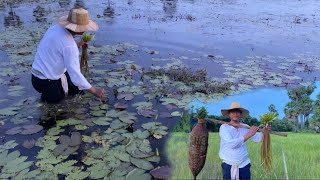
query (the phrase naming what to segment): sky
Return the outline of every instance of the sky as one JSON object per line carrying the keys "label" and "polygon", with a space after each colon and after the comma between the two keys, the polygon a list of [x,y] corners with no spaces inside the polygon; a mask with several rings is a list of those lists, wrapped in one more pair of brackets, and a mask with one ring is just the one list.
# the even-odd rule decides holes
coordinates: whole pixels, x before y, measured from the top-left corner
{"label": "sky", "polygon": [[[259,119],[259,116],[264,114],[268,112],[268,107],[270,104],[274,104],[279,114],[278,118],[282,118],[285,116],[284,111],[285,106],[290,100],[287,94],[287,90],[279,88],[274,88],[272,89],[262,89],[254,90],[241,94],[232,96],[228,96],[221,100],[214,102],[206,104],[200,101],[196,100],[192,102],[190,108],[193,104],[194,108],[205,106],[210,115],[221,115],[221,109],[225,109],[229,108],[229,107],[232,102],[236,102],[240,103],[242,107],[250,111],[250,116],[254,117]],[[316,82],[316,87],[317,87],[311,96],[311,99],[315,100],[317,95],[320,93],[320,81]]]}

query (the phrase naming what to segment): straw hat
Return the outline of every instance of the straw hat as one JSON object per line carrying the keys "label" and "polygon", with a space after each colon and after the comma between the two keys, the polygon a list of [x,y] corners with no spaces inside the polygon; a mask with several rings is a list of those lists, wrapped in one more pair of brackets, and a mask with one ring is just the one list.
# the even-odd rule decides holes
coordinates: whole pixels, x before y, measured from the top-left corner
{"label": "straw hat", "polygon": [[68,29],[74,32],[96,31],[98,30],[98,26],[94,21],[90,20],[89,14],[88,11],[82,8],[77,8],[79,9],[71,9],[68,16],[64,16],[60,18],[58,23],[59,25]]}
{"label": "straw hat", "polygon": [[227,109],[222,109],[221,112],[223,116],[227,116],[228,118],[229,111],[235,109],[237,109],[241,111],[242,113],[242,117],[246,117],[249,116],[249,111],[242,107],[241,106],[238,102],[232,102],[229,108]]}

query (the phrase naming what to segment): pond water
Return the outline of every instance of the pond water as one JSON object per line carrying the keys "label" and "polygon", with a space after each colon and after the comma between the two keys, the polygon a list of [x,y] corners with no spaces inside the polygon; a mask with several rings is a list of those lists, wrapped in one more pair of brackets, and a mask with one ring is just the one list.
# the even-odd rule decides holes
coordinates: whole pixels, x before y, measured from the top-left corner
{"label": "pond water", "polygon": [[[257,118],[259,121],[259,116],[264,114],[268,112],[269,105],[274,104],[279,114],[279,118],[281,119],[285,117],[284,110],[286,104],[290,102],[290,100],[287,94],[287,90],[283,88],[276,88],[270,89],[257,89],[253,90],[237,95],[232,96],[228,96],[220,100],[215,101],[211,103],[205,103],[198,100],[194,100],[190,105],[190,107],[194,106],[194,108],[198,108],[204,106],[208,111],[210,115],[221,115],[221,109],[225,109],[229,108],[230,104],[233,102],[239,102],[241,105],[243,107],[250,111],[250,116]],[[320,81],[315,82],[316,88],[310,96],[311,100],[316,100],[317,95],[319,95],[320,91]]]}
{"label": "pond water", "polygon": [[[101,170],[101,161],[110,163],[108,178],[124,177],[133,168],[140,166],[149,172],[151,166],[131,157],[142,157],[146,154],[129,154],[134,164],[128,163],[129,159],[115,159],[113,153],[125,153],[119,158],[128,157],[123,145],[136,145],[139,150],[155,153],[158,149],[161,158],[151,159],[153,166],[171,165],[165,153],[165,145],[168,135],[146,137],[137,129],[144,130],[141,125],[150,122],[159,128],[171,130],[178,120],[180,115],[191,101],[196,98],[209,99],[218,95],[204,90],[207,85],[203,82],[181,83],[164,76],[144,76],[144,71],[168,66],[173,67],[178,64],[188,67],[192,72],[198,69],[206,69],[207,80],[213,78],[223,82],[231,82],[234,93],[243,94],[227,97],[222,93],[217,96],[226,99],[207,106],[210,112],[220,114],[219,109],[228,107],[231,101],[237,101],[250,110],[254,117],[266,111],[269,104],[275,104],[281,115],[285,103],[289,101],[286,95],[286,90],[278,87],[288,87],[319,79],[320,65],[319,27],[320,23],[319,4],[317,0],[302,1],[298,0],[269,1],[261,0],[219,0],[215,1],[197,0],[125,0],[117,1],[49,0],[32,0],[6,1],[0,0],[0,130],[0,155],[7,157],[6,151],[10,153],[17,150],[32,163],[29,170],[37,170],[38,177],[75,176],[80,172],[92,178],[102,175],[94,170]],[[62,106],[50,108],[39,100],[39,95],[33,88],[30,82],[30,69],[37,46],[46,29],[56,22],[57,18],[68,13],[69,8],[81,5],[90,11],[92,19],[98,23],[100,28],[95,34],[95,39],[89,46],[90,81],[95,85],[105,88],[109,96],[109,102],[103,104],[90,96],[80,96],[62,103]],[[61,145],[76,132],[80,132],[84,139],[76,153],[61,159],[52,153],[56,147],[66,147]],[[36,125],[42,125],[44,129],[37,133],[28,135],[7,133],[20,131],[19,127],[30,132],[36,129]],[[30,150],[24,147],[23,142],[35,140],[37,145]],[[114,112],[116,103],[129,106],[125,111]],[[60,167],[69,161],[70,172],[64,172]],[[0,172],[11,172],[9,168],[0,163]],[[118,98],[118,91],[129,93],[122,96],[132,100]],[[97,154],[109,158],[103,159],[96,158]],[[29,130],[23,125],[34,125]],[[116,118],[120,118],[129,124],[124,124]],[[109,150],[105,152],[109,145],[105,142],[112,143]],[[199,101],[193,105],[204,105]],[[68,144],[68,151],[74,147]],[[113,132],[108,131],[109,127],[113,127]],[[12,179],[18,174],[11,173]],[[76,160],[74,165],[68,160]],[[160,121],[163,126],[155,125]],[[168,132],[158,131],[162,135]],[[134,136],[133,141],[126,142]],[[92,156],[95,163],[91,164]],[[122,167],[128,167],[125,172]],[[131,119],[137,120],[132,124]]]}

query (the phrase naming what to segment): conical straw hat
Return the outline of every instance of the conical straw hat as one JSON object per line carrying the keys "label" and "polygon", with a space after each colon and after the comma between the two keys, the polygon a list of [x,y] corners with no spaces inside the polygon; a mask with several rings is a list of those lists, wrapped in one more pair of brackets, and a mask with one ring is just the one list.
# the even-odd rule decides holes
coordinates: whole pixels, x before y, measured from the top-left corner
{"label": "conical straw hat", "polygon": [[246,109],[242,107],[241,106],[238,102],[232,102],[229,108],[227,109],[222,109],[221,112],[223,116],[227,116],[228,118],[229,111],[235,109],[237,109],[241,111],[242,113],[242,117],[246,117],[249,116],[249,111]]}
{"label": "conical straw hat", "polygon": [[98,26],[94,21],[90,20],[89,14],[88,11],[82,8],[78,8],[80,9],[71,9],[68,16],[64,16],[60,18],[58,23],[59,25],[68,29],[74,32],[96,31],[98,30]]}

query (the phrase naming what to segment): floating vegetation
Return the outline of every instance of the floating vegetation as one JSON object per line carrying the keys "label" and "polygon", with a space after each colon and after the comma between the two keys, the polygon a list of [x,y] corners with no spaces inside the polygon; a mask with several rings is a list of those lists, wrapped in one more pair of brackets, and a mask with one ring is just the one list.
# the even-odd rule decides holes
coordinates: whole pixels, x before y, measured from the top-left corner
{"label": "floating vegetation", "polygon": [[[38,44],[43,34],[51,22],[29,28],[23,28],[21,18],[12,10],[5,16],[6,31],[0,34],[0,47],[4,49],[10,60],[0,62],[0,83],[7,87],[9,99],[0,101],[4,105],[0,110],[0,126],[7,138],[17,140],[0,143],[0,179],[61,179],[151,179],[151,173],[155,178],[170,177],[170,167],[159,168],[157,167],[163,159],[162,147],[156,146],[158,139],[165,140],[173,125],[183,114],[192,100],[197,99],[205,101],[223,97],[228,94],[246,91],[258,86],[289,86],[293,84],[308,84],[302,75],[320,71],[320,64],[317,56],[308,54],[295,54],[292,58],[265,56],[249,56],[242,59],[229,61],[220,55],[207,55],[203,58],[219,65],[223,68],[223,78],[209,78],[205,69],[194,70],[183,63],[188,60],[200,61],[204,59],[184,56],[163,59],[159,58],[159,51],[152,50],[128,43],[123,43],[111,45],[103,45],[93,44],[94,48],[90,49],[87,54],[90,61],[97,68],[93,68],[90,75],[90,81],[99,86],[107,88],[115,95],[108,104],[103,104],[87,95],[79,95],[72,99],[68,99],[60,106],[49,108],[47,104],[39,103],[37,99],[27,99],[12,105],[6,105],[11,102],[11,98],[20,98],[25,95],[26,88],[18,83],[19,78],[30,73],[30,69],[36,49],[35,45]],[[135,63],[138,61],[122,60],[121,55],[125,54],[131,56],[130,52],[137,52],[142,50],[147,55],[152,57],[152,66]],[[33,16],[40,22],[49,21],[54,18],[45,17],[44,13],[54,13],[46,11],[39,5],[33,11]],[[19,145],[34,150],[35,157],[29,157],[23,152],[17,151]],[[173,18],[194,21],[195,17],[188,14],[173,17]],[[112,9],[108,8],[103,12],[105,16],[114,16]],[[59,11],[50,16],[56,16],[63,12]],[[12,1],[16,3],[25,3],[29,1]],[[67,5],[69,2],[58,2]]]}

